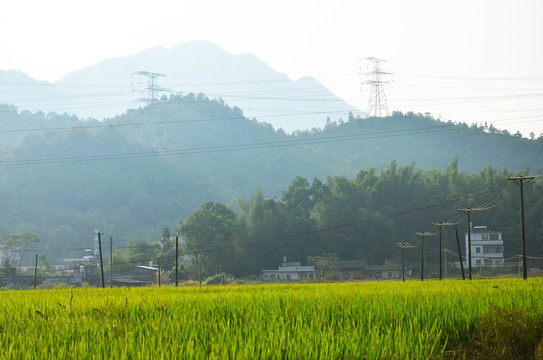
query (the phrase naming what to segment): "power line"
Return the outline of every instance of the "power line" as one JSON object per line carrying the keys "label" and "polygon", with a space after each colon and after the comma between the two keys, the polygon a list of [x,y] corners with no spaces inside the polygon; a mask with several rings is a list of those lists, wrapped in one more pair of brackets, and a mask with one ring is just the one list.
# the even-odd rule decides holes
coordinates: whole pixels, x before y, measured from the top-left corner
{"label": "power line", "polygon": [[[232,247],[246,247],[253,246],[260,247],[267,243],[272,243],[278,241],[291,239],[340,229],[360,225],[373,221],[369,219],[363,219],[361,220],[327,227],[311,231],[298,233],[276,237],[236,245]],[[393,218],[446,205],[473,198],[486,195],[494,192],[497,190],[492,190],[440,202],[417,208],[403,211],[388,215],[382,215],[386,218]],[[29,248],[28,250],[43,252],[49,251],[58,252],[71,252],[79,250],[86,250],[90,247],[83,247],[79,248],[69,248],[43,249]],[[198,251],[216,251],[224,249],[224,247],[206,247],[204,244],[204,248]],[[117,250],[132,248],[139,248],[138,244],[133,246],[118,246],[113,249]],[[389,246],[389,244],[379,244],[374,245],[377,246]],[[321,244],[317,244],[313,246],[324,246]],[[291,244],[284,246],[293,246]],[[158,240],[153,241],[158,243]],[[151,243],[146,244],[151,245]],[[414,246],[418,247],[419,245]]]}
{"label": "power line", "polygon": [[403,136],[415,135],[448,131],[461,131],[466,129],[453,124],[436,127],[430,127],[414,129],[406,129],[344,135],[324,137],[316,137],[308,139],[298,139],[269,142],[216,146],[198,148],[180,149],[160,152],[154,151],[97,155],[90,155],[71,157],[44,158],[38,159],[8,160],[0,161],[0,166],[29,165],[70,162],[94,161],[149,157],[197,154],[204,153],[247,150],[293,146],[339,142]]}

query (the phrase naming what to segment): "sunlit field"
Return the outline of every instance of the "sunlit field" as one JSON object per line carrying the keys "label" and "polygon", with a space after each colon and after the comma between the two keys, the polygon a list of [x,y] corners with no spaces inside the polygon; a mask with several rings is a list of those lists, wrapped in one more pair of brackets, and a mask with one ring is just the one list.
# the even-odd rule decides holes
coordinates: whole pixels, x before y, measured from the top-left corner
{"label": "sunlit field", "polygon": [[503,279],[503,280],[351,283],[281,285],[256,285],[189,287],[36,290],[0,292],[0,333],[1,357],[12,359],[58,358],[166,359],[181,358],[279,359],[390,358],[522,358],[540,354],[543,324],[543,281],[539,279]]}

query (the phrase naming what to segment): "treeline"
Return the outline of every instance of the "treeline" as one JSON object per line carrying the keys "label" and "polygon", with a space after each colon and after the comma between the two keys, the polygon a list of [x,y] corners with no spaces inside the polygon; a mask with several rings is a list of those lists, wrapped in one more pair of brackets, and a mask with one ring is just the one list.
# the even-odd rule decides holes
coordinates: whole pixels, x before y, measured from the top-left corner
{"label": "treeline", "polygon": [[[258,190],[248,198],[238,198],[239,213],[221,203],[205,202],[199,210],[180,222],[178,229],[186,241],[184,252],[203,263],[208,272],[215,272],[218,267],[227,272],[238,275],[259,274],[262,269],[273,269],[280,265],[284,256],[290,261],[306,262],[307,257],[336,253],[339,259],[365,259],[371,264],[379,264],[386,260],[400,260],[396,242],[419,242],[415,232],[435,231],[431,223],[455,219],[462,237],[466,228],[465,216],[456,216],[459,208],[475,208],[492,200],[492,207],[486,211],[474,213],[471,218],[474,225],[487,225],[492,231],[504,231],[505,257],[520,254],[520,239],[518,191],[505,179],[513,173],[488,167],[473,175],[458,171],[458,161],[456,158],[443,172],[417,169],[414,164],[402,166],[393,161],[387,169],[379,173],[374,169],[360,171],[354,179],[341,176],[328,177],[325,182],[316,179],[311,182],[302,177],[296,177],[282,194],[281,198],[266,198],[262,190]],[[529,254],[543,254],[543,182],[525,184],[525,198],[528,250]],[[452,231],[444,233],[444,246],[456,249],[455,238]],[[437,241],[428,241],[425,247],[431,256],[437,257]]]}

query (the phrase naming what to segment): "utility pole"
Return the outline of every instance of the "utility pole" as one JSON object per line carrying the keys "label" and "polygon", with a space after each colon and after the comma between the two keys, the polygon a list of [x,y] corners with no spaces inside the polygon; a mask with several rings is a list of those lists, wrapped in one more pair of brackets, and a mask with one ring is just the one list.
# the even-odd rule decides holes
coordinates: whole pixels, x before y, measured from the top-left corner
{"label": "utility pole", "polygon": [[158,284],[160,288],[161,286],[161,279],[160,262],[160,258],[157,259],[158,275]]}
{"label": "utility pole", "polygon": [[402,243],[397,243],[397,246],[401,248],[402,262],[402,282],[405,282],[405,264],[404,249],[409,248],[415,248],[419,245],[415,246],[414,246],[406,242]]}
{"label": "utility pole", "polygon": [[424,245],[424,235],[421,234],[421,281],[424,281]]}
{"label": "utility pole", "polygon": [[[445,275],[446,279],[448,277],[447,268],[447,253],[448,249],[444,249],[445,263]],[[440,279],[441,281],[441,278]]]}
{"label": "utility pole", "polygon": [[103,267],[102,249],[101,244],[101,234],[102,233],[98,232],[98,241],[99,249],[100,263],[101,275],[102,283],[102,287],[105,288],[104,274]]}
{"label": "utility pole", "polygon": [[400,247],[401,249],[402,265],[402,282],[405,282],[405,262],[404,251],[404,247]]}
{"label": "utility pole", "polygon": [[427,236],[436,235],[428,232],[420,233],[422,232],[417,232],[416,234],[420,236],[421,236],[421,281],[424,281],[424,237]]}
{"label": "utility pole", "polygon": [[467,208],[465,209],[460,209],[458,210],[467,214],[467,224],[468,244],[468,268],[469,280],[472,280],[472,266],[471,245],[471,227],[470,214],[472,210],[473,209]]}
{"label": "utility pole", "polygon": [[368,116],[380,117],[389,115],[388,107],[383,87],[387,82],[383,80],[383,75],[391,75],[391,72],[382,71],[380,64],[381,62],[385,62],[387,60],[370,57],[360,59],[373,62],[373,71],[362,73],[359,74],[367,77],[371,75],[371,79],[361,82],[361,85],[371,84],[370,96],[367,111]]}
{"label": "utility pole", "polygon": [[110,236],[110,257],[109,261],[110,273],[110,288],[112,288],[113,280],[113,278],[112,273],[113,275],[112,266],[113,265],[112,258],[112,244],[113,244],[112,240],[112,236]]}
{"label": "utility pole", "polygon": [[465,280],[465,275],[464,271],[463,260],[462,255],[461,248],[459,240],[458,231],[456,227],[455,226],[456,239],[458,251],[458,254],[460,262],[461,271],[462,275],[462,279]]}
{"label": "utility pole", "polygon": [[201,275],[201,270],[202,264],[201,264],[203,256],[202,257],[202,252],[199,252],[198,255],[198,262],[199,278],[199,285],[200,287],[202,282]]}
{"label": "utility pole", "polygon": [[36,289],[37,279],[37,275],[38,259],[38,254],[36,254],[35,257],[35,266],[34,283],[34,289]]}
{"label": "utility pole", "polygon": [[522,255],[522,259],[523,279],[526,280],[527,278],[527,273],[526,252],[525,233],[524,204],[523,189],[524,185],[523,180],[533,180],[536,176],[520,176],[518,177],[508,177],[507,181],[508,180],[514,181],[516,183],[520,186],[520,205],[521,227],[521,241]]}
{"label": "utility pole", "polygon": [[450,226],[454,224],[450,223],[444,223],[441,222],[437,223],[433,223],[433,225],[438,227],[439,243],[439,280],[442,280],[442,226]]}
{"label": "utility pole", "polygon": [[175,237],[176,242],[175,247],[175,286],[178,287],[178,236]]}

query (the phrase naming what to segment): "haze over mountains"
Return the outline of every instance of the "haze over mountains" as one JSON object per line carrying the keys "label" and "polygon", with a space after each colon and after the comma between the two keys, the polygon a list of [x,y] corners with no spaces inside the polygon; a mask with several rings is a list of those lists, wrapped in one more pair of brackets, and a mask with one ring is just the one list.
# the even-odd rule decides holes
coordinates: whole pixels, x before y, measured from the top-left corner
{"label": "haze over mountains", "polygon": [[214,44],[206,41],[192,41],[175,46],[169,50],[162,47],[151,48],[133,56],[107,59],[96,64],[69,74],[53,84],[37,81],[20,72],[0,70],[0,103],[14,104],[22,110],[38,111],[74,114],[82,118],[102,119],[122,114],[128,109],[140,106],[133,100],[145,97],[148,78],[144,76],[132,76],[133,72],[146,71],[167,75],[157,78],[157,86],[181,93],[203,93],[212,98],[222,98],[231,106],[239,106],[247,117],[272,124],[276,130],[281,128],[287,132],[324,127],[328,116],[331,120],[346,119],[350,111],[355,115],[363,115],[359,110],[343,101],[314,79],[307,77],[293,81],[283,74],[278,73],[251,54],[231,55]]}

